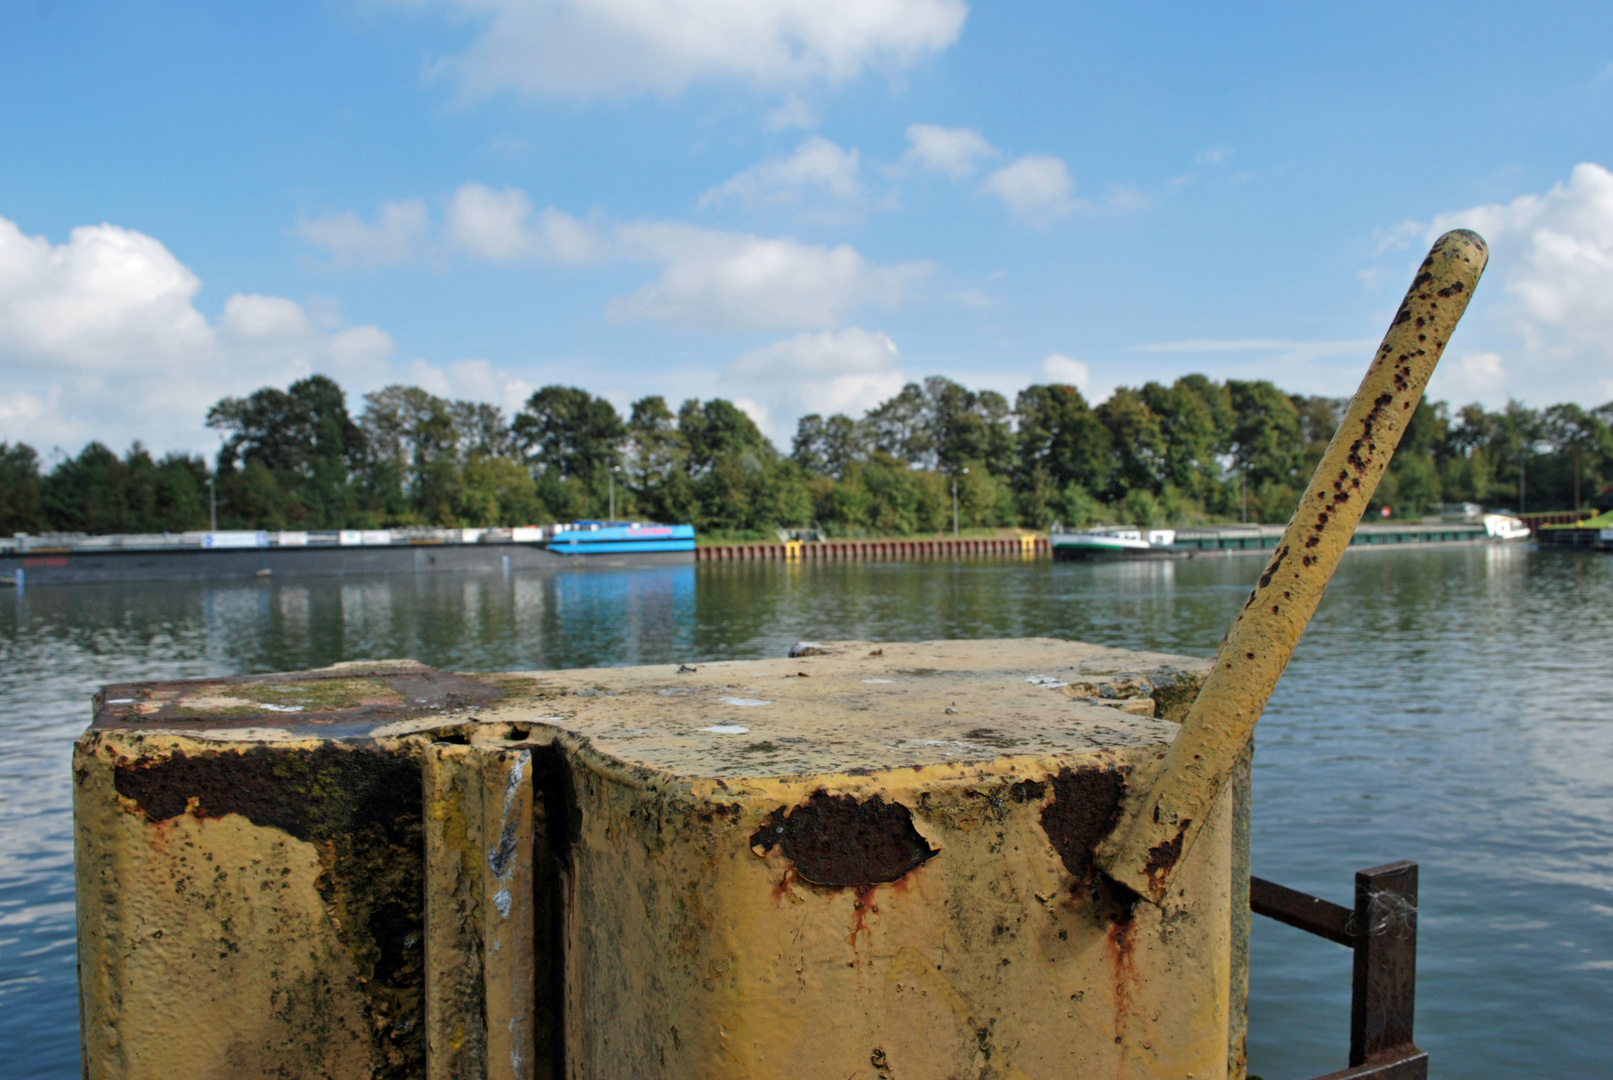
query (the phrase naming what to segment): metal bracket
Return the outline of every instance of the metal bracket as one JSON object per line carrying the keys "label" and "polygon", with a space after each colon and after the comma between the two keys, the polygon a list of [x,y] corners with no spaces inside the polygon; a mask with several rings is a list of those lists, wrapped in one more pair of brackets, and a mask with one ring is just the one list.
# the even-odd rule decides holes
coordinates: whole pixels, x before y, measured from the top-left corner
{"label": "metal bracket", "polygon": [[1413,1043],[1418,875],[1417,863],[1402,860],[1357,872],[1355,879],[1355,901],[1353,910],[1257,877],[1250,877],[1250,908],[1254,912],[1354,949],[1349,1067],[1316,1080],[1426,1080],[1428,1056]]}

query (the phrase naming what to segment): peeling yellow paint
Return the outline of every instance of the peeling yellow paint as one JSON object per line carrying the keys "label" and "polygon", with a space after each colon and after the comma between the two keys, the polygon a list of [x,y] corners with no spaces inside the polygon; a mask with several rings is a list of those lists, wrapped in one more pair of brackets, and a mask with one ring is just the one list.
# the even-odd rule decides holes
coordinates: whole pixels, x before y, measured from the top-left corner
{"label": "peeling yellow paint", "polygon": [[[355,703],[279,720],[276,739],[255,743],[215,718],[145,720],[110,714],[80,741],[76,758],[87,1076],[147,1076],[157,1055],[167,1075],[665,1078],[1226,1076],[1233,1028],[1233,900],[1241,901],[1231,787],[1220,793],[1161,905],[1139,904],[1092,872],[1090,849],[1116,811],[1123,778],[1163,756],[1180,728],[1135,710],[1199,684],[1206,662],[1033,638],[1029,641],[822,644],[797,659],[535,673],[499,679],[500,696],[484,705],[385,715]],[[198,880],[201,851],[231,864],[229,886]],[[144,940],[160,928],[165,950],[157,964]]]}

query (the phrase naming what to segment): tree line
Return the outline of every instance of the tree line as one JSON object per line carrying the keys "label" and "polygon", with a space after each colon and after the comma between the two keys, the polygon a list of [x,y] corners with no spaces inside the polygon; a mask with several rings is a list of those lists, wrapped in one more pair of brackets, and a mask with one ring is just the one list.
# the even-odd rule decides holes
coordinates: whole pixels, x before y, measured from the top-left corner
{"label": "tree line", "polygon": [[[837,536],[932,534],[951,527],[954,489],[962,527],[1076,527],[1101,522],[1172,524],[1287,521],[1347,401],[1286,393],[1270,383],[1190,376],[1118,390],[1095,406],[1068,384],[1029,385],[1013,400],[936,376],[909,385],[860,417],[812,414],[801,418],[788,453],[773,445],[743,411],[726,399],[686,400],[674,411],[661,395],[636,400],[624,418],[609,401],[578,388],[555,385],[538,389],[512,418],[490,404],[443,399],[416,387],[395,385],[367,394],[355,416],[341,387],[323,375],[218,401],[205,418],[223,439],[215,461],[176,452],[157,458],[137,442],[121,455],[97,441],[44,467],[34,448],[0,441],[0,534],[174,532],[207,528],[215,495],[219,528],[300,529],[510,525],[605,517],[614,496],[617,517],[694,524],[702,534],[746,538],[811,524]],[[1457,500],[1524,511],[1564,510],[1604,500],[1613,474],[1613,402],[1591,411],[1568,403],[1535,410],[1513,401],[1497,412],[1423,401],[1373,501],[1400,517],[1417,517]]]}

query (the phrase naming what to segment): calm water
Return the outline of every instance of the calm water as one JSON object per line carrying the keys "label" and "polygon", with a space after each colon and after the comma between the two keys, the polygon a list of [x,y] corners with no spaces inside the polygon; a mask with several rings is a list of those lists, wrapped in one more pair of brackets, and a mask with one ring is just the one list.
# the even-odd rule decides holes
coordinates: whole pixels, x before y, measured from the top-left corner
{"label": "calm water", "polygon": [[[1404,856],[1422,863],[1417,1033],[1439,1077],[1606,1077],[1613,1038],[1613,558],[1474,548],[1348,556],[1260,726],[1255,770],[1254,872],[1348,904],[1354,870]],[[1252,559],[1084,566],[1001,562],[706,567],[538,576],[283,580],[249,584],[40,587],[0,596],[0,1040],[9,1077],[77,1077],[69,772],[70,743],[87,721],[89,695],[102,682],[306,668],[349,659],[409,656],[439,667],[488,670],[778,656],[797,638],[909,639],[1047,635],[1208,656],[1261,566]],[[1271,1080],[1308,1077],[1343,1066],[1347,1046],[1350,962],[1347,950],[1257,917],[1252,961],[1251,1068]]]}

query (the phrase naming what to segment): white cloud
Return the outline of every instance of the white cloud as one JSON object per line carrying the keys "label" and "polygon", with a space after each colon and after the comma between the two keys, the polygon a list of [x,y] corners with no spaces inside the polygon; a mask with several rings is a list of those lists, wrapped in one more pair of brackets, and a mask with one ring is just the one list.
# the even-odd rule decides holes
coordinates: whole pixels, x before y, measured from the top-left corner
{"label": "white cloud", "polygon": [[[898,306],[935,267],[919,261],[889,266],[873,265],[850,245],[825,246],[672,222],[611,223],[576,218],[551,206],[537,212],[520,189],[497,191],[480,184],[464,184],[451,198],[439,241],[426,237],[415,246],[422,260],[447,250],[466,258],[507,263],[530,260],[574,265],[628,263],[659,265],[661,274],[636,292],[609,303],[607,312],[612,318],[653,320],[713,330],[831,327],[859,306]],[[857,154],[813,137],[793,157],[767,162],[726,185],[757,198],[782,198],[796,185],[817,184],[833,192],[856,192]]]}
{"label": "white cloud", "polygon": [[719,387],[752,404],[749,411],[772,439],[787,446],[800,416],[814,412],[824,414],[843,412],[855,417],[897,393],[905,381],[896,344],[885,334],[849,327],[842,330],[802,334],[743,354],[731,363],[721,377]]}
{"label": "white cloud", "polygon": [[981,161],[996,156],[998,152],[977,129],[965,128],[947,128],[935,125],[914,123],[905,131],[911,146],[902,159],[906,162],[928,171],[944,172],[955,180],[975,173]]}
{"label": "white cloud", "polygon": [[849,245],[829,247],[782,238],[764,238],[673,223],[646,223],[617,226],[616,245],[629,257],[668,264],[662,275],[632,295],[612,302],[607,309],[611,317],[647,319],[714,330],[783,327],[817,328],[834,326],[853,309],[865,305],[897,306],[932,268],[926,263],[874,266]]}
{"label": "white cloud", "polygon": [[303,239],[330,252],[333,265],[340,267],[365,267],[397,264],[417,260],[424,255],[423,245],[431,228],[425,203],[417,198],[390,202],[382,206],[378,221],[372,224],[362,221],[356,213],[350,211],[299,222],[295,231]]}
{"label": "white cloud", "polygon": [[209,345],[212,331],[191,304],[201,282],[152,237],[110,225],[75,228],[66,244],[53,245],[42,237],[27,238],[15,224],[0,217],[0,351],[10,363],[54,371],[63,366],[80,371],[112,372],[135,357],[164,361],[193,354]]}
{"label": "white cloud", "polygon": [[1064,355],[1055,353],[1045,358],[1040,365],[1040,370],[1043,377],[1053,383],[1072,385],[1085,393],[1090,381],[1090,368],[1086,363]]}
{"label": "white cloud", "polygon": [[[1595,163],[1576,165],[1569,178],[1542,195],[1525,195],[1505,204],[1484,205],[1436,217],[1425,233],[1428,240],[1453,227],[1476,229],[1490,244],[1491,261],[1459,341],[1477,354],[1468,359],[1497,355],[1466,376],[1481,399],[1496,404],[1506,392],[1540,405],[1567,400],[1596,406],[1613,397],[1613,172]],[[1500,356],[1513,357],[1503,365]]]}
{"label": "white cloud", "polygon": [[484,260],[495,262],[509,262],[528,256],[535,244],[528,224],[534,208],[524,193],[516,189],[496,191],[482,184],[465,184],[458,189],[450,202],[444,227],[447,240],[457,249]]}
{"label": "white cloud", "polygon": [[1027,155],[992,173],[982,186],[981,191],[1000,197],[1014,215],[1032,222],[1044,222],[1070,213],[1078,207],[1073,197],[1074,185],[1065,162],[1060,158],[1043,155]]}
{"label": "white cloud", "polygon": [[484,24],[478,37],[464,53],[441,62],[438,70],[459,82],[465,93],[473,96],[506,89],[526,94],[589,97],[645,91],[673,94],[700,80],[741,81],[764,87],[846,82],[871,67],[899,71],[947,48],[957,39],[968,12],[963,0],[653,0],[441,0],[444,7]]}
{"label": "white cloud", "polygon": [[1455,401],[1461,403],[1477,400],[1492,400],[1504,391],[1508,378],[1502,355],[1493,351],[1456,356],[1448,355],[1441,360],[1430,383],[1428,393],[1431,398]]}
{"label": "white cloud", "polygon": [[812,136],[801,143],[794,153],[786,157],[769,158],[737,174],[721,185],[706,192],[701,199],[701,206],[728,200],[737,200],[750,204],[799,202],[806,195],[819,193],[840,199],[851,199],[860,194],[860,155],[856,149],[848,151],[820,136]]}
{"label": "white cloud", "polygon": [[764,125],[766,130],[773,132],[795,129],[810,129],[818,126],[820,121],[801,98],[792,93],[787,95],[783,103],[766,114]]}
{"label": "white cloud", "polygon": [[0,218],[0,384],[0,439],[29,441],[43,451],[56,444],[71,450],[94,438],[121,450],[137,437],[157,449],[206,449],[217,441],[203,426],[206,409],[219,398],[323,371],[353,389],[377,385],[390,372],[391,339],[376,326],[330,327],[293,299],[252,294],[230,296],[215,324],[192,305],[201,281],[155,238],[110,224],[74,228],[65,244],[25,235],[13,222]]}

